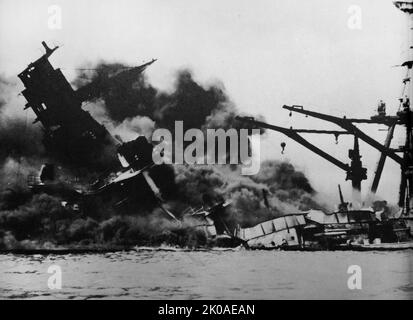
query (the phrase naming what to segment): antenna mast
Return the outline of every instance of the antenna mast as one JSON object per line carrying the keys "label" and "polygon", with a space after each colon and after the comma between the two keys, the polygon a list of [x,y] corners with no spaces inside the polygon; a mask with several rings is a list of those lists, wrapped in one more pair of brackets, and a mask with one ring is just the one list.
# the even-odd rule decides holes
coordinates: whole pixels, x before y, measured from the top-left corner
{"label": "antenna mast", "polygon": [[404,165],[402,168],[400,190],[399,206],[403,207],[405,215],[409,215],[412,207],[413,191],[413,153],[412,114],[410,102],[413,98],[412,72],[413,62],[413,14],[413,1],[397,1],[393,4],[408,16],[408,37],[407,50],[408,54],[407,61],[402,64],[402,66],[407,68],[407,76],[404,80],[405,89],[402,97],[400,97],[400,103],[398,115],[401,123],[405,125],[406,129],[406,139],[405,144],[403,147],[403,155]]}

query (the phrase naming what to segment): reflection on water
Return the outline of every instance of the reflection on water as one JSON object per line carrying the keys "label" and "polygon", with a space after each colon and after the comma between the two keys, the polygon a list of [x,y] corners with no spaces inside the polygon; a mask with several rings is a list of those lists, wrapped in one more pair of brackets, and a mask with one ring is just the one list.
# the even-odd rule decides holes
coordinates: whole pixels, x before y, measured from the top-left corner
{"label": "reflection on water", "polygon": [[[61,255],[0,255],[0,298],[41,299],[233,299],[316,299],[320,298],[335,299],[413,299],[413,251],[397,252],[278,252],[234,250],[230,251],[214,251],[151,250],[142,248],[136,251],[103,254]],[[349,276],[347,272],[349,265],[359,265],[362,269],[362,290],[349,290],[347,286]],[[59,265],[62,270],[62,290],[50,290],[46,284],[50,276],[47,272],[50,265]]]}

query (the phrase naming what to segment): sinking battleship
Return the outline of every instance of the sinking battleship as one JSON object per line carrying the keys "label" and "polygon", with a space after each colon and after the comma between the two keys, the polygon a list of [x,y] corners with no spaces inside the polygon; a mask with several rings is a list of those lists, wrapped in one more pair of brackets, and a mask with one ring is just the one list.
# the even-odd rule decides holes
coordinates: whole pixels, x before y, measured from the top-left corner
{"label": "sinking battleship", "polygon": [[[370,190],[371,194],[376,194],[387,157],[393,160],[400,166],[401,178],[398,203],[400,209],[397,214],[390,215],[386,212],[386,202],[376,201],[371,208],[353,208],[351,203],[345,202],[339,185],[340,202],[338,211],[327,213],[317,210],[311,210],[307,212],[289,215],[257,225],[253,228],[238,231],[239,236],[251,246],[257,248],[309,249],[314,248],[331,249],[376,250],[396,250],[413,248],[413,130],[413,116],[410,103],[413,92],[412,76],[413,60],[408,60],[400,66],[407,68],[407,75],[403,80],[403,93],[399,101],[398,112],[394,115],[387,115],[385,102],[380,101],[377,108],[377,114],[368,119],[354,119],[345,117],[341,118],[330,115],[308,110],[301,106],[282,106],[291,114],[296,113],[311,117],[335,124],[344,130],[318,130],[286,128],[258,121],[251,117],[238,117],[239,121],[259,128],[263,128],[281,133],[328,161],[346,173],[346,179],[351,181],[353,189],[360,194],[362,181],[367,180],[367,169],[363,167],[359,145],[359,139],[380,152],[380,155]],[[336,140],[342,135],[350,135],[354,137],[354,147],[349,152],[350,164],[346,164],[308,141],[301,134],[325,134],[335,136]],[[368,124],[383,125],[387,127],[387,135],[384,145],[359,129],[355,124]],[[404,127],[406,133],[405,144],[397,148],[392,148],[391,143],[397,126]],[[413,2],[399,1],[394,3],[397,8],[408,14],[411,21],[413,16]],[[281,145],[283,152],[286,146],[284,141]]]}
{"label": "sinking battleship", "polygon": [[[177,226],[181,225],[184,219],[191,219],[191,227],[205,233],[210,245],[235,245],[241,242],[230,233],[220,216],[229,203],[225,201],[211,204],[195,210],[190,208],[179,218],[165,207],[163,192],[172,186],[167,181],[173,181],[173,170],[165,165],[155,165],[152,159],[153,145],[143,136],[138,136],[135,140],[124,142],[113,136],[86,111],[82,107],[83,103],[98,98],[104,89],[118,82],[134,83],[145,69],[157,60],[153,60],[138,67],[132,67],[74,90],[64,76],[60,69],[54,69],[48,59],[59,47],[49,48],[46,43],[42,42],[45,52],[40,58],[30,64],[18,76],[25,86],[22,94],[27,100],[25,109],[31,108],[37,117],[33,124],[40,122],[43,129],[43,142],[50,159],[57,161],[43,164],[38,173],[28,175],[28,186],[33,193],[44,193],[62,198],[62,205],[75,215],[93,216],[97,215],[102,216],[102,210],[109,216],[113,213],[135,213],[137,207],[142,211],[158,208]],[[61,167],[66,167],[81,174],[93,172],[93,180],[88,182],[79,178],[71,179],[72,175],[62,174]]]}
{"label": "sinking battleship", "polygon": [[[81,184],[56,179],[55,167],[53,163],[46,164],[37,176],[29,176],[29,185],[34,192],[60,193],[72,203],[77,203],[76,207],[86,208],[97,199],[109,203],[118,209],[126,207],[137,199],[141,206],[156,203],[160,205],[161,199],[160,190],[152,177],[160,167],[155,168],[152,158],[152,146],[145,138],[141,136],[130,142],[122,143],[113,138],[105,127],[97,122],[88,112],[82,109],[83,102],[96,97],[98,86],[93,82],[75,91],[65,78],[60,69],[54,69],[47,58],[58,48],[50,49],[44,41],[45,54],[31,64],[18,75],[26,88],[21,92],[27,101],[25,109],[31,108],[36,115],[35,123],[40,122],[43,128],[44,136],[44,144],[51,157],[68,166],[77,167],[86,167],[97,173],[96,179],[93,183]],[[108,82],[115,82],[125,77],[135,78],[156,60],[152,60],[146,64],[126,70],[107,79]]]}
{"label": "sinking battleship", "polygon": [[[237,226],[231,230],[222,214],[231,203],[225,200],[196,209],[190,208],[178,217],[164,206],[163,190],[168,188],[164,183],[166,175],[171,174],[167,167],[154,164],[152,160],[153,145],[142,136],[128,142],[120,141],[114,137],[86,111],[82,107],[82,103],[98,98],[103,87],[125,78],[134,81],[155,59],[141,66],[129,68],[104,79],[74,90],[59,69],[54,69],[48,59],[58,47],[51,49],[43,42],[46,53],[30,65],[18,75],[25,87],[22,93],[27,101],[25,108],[31,108],[37,117],[35,121],[41,123],[44,133],[44,144],[48,152],[58,163],[72,168],[87,167],[96,173],[93,182],[73,181],[58,177],[57,164],[45,163],[38,174],[29,176],[28,183],[33,192],[58,195],[63,199],[62,205],[72,210],[74,214],[86,214],[92,217],[97,205],[119,212],[133,210],[137,207],[150,209],[159,208],[167,218],[179,225],[185,220],[191,220],[191,227],[204,233],[210,243],[226,246],[243,246],[253,249],[316,250],[350,249],[355,250],[400,249],[412,248],[413,212],[413,151],[412,114],[410,105],[413,89],[408,97],[403,94],[397,114],[388,116],[384,102],[380,102],[375,115],[369,119],[341,118],[307,110],[300,106],[283,106],[287,111],[323,120],[338,125],[343,130],[316,130],[285,128],[262,122],[250,117],[238,117],[239,121],[251,127],[277,131],[302,145],[336,166],[346,173],[346,179],[351,181],[353,189],[359,191],[368,174],[367,169],[363,167],[359,144],[360,139],[380,152],[380,156],[371,188],[373,195],[377,191],[387,157],[400,165],[401,177],[399,204],[399,214],[391,216],[386,213],[386,204],[377,202],[370,208],[356,208],[346,202],[340,189],[340,202],[338,210],[330,213],[317,210],[290,213],[248,228]],[[306,140],[301,134],[324,134],[336,136],[349,135],[354,137],[354,147],[349,152],[350,164],[344,163]],[[384,145],[361,131],[355,124],[385,125],[389,130]],[[396,126],[403,126],[406,131],[406,140],[404,145],[397,149],[390,147]],[[411,82],[413,61],[406,61],[402,66],[407,68],[408,75],[403,82],[406,91]],[[406,13],[413,14],[413,4],[402,3],[395,4]],[[272,210],[268,201],[264,201],[268,209]],[[281,148],[287,147],[283,141]]]}
{"label": "sinking battleship", "polygon": [[[255,127],[281,132],[334,164],[346,172],[346,179],[352,181],[353,189],[360,190],[362,181],[367,180],[367,171],[362,165],[358,139],[362,140],[382,152],[371,191],[376,192],[386,157],[391,158],[401,165],[402,175],[400,193],[401,217],[388,218],[380,215],[381,208],[353,209],[344,200],[340,190],[341,203],[338,211],[330,214],[315,210],[291,213],[259,224],[250,228],[237,227],[232,231],[222,216],[231,201],[223,201],[196,209],[190,208],[179,218],[165,207],[162,193],[164,177],[168,172],[167,168],[154,164],[152,160],[153,145],[142,135],[129,142],[123,142],[114,137],[86,111],[82,109],[82,103],[98,97],[102,83],[91,83],[74,91],[59,69],[54,69],[48,59],[57,48],[51,49],[43,42],[46,53],[18,75],[25,87],[22,93],[27,101],[25,108],[31,108],[37,117],[34,123],[41,122],[44,133],[44,144],[51,157],[66,166],[92,168],[97,174],[93,182],[75,181],[58,178],[57,165],[53,163],[44,164],[38,174],[28,176],[28,183],[32,192],[56,195],[63,199],[62,204],[76,214],[94,215],[97,205],[120,212],[134,209],[137,205],[141,208],[160,208],[169,219],[179,225],[185,220],[190,220],[192,228],[204,233],[210,245],[230,247],[241,245],[253,249],[317,250],[334,249],[358,249],[387,244],[398,244],[406,242],[411,235],[411,198],[413,189],[409,188],[412,182],[411,169],[413,165],[410,104],[405,98],[401,102],[401,109],[396,116],[387,116],[383,105],[379,105],[378,114],[370,119],[344,119],[309,111],[297,106],[284,106],[285,109],[332,122],[342,127],[345,131],[307,130],[287,129],[264,123],[249,117],[237,117],[241,121]],[[305,140],[299,133],[332,134],[336,137],[345,134],[354,136],[354,148],[349,151],[350,165],[345,164]],[[389,127],[388,136],[384,145],[369,137],[356,127],[353,123],[367,123],[382,124]],[[404,125],[409,133],[404,147],[397,151],[389,148],[396,125]],[[104,80],[110,83],[126,77],[132,80],[140,75],[155,59],[146,64],[123,71]],[[409,72],[413,65],[407,64]],[[403,158],[399,156],[399,151],[404,154]]]}

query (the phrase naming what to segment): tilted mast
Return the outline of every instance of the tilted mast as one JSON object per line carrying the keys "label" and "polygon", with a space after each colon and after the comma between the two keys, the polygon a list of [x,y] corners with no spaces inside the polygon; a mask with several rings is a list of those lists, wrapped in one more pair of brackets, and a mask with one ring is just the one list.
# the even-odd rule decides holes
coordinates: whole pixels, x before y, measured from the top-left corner
{"label": "tilted mast", "polygon": [[409,214],[412,207],[413,191],[413,151],[412,112],[410,102],[413,98],[412,72],[413,62],[413,1],[397,1],[393,4],[403,12],[408,15],[408,41],[407,46],[408,60],[401,65],[407,68],[407,75],[403,82],[404,82],[404,88],[400,102],[399,110],[397,114],[399,118],[399,122],[406,126],[406,138],[405,145],[402,147],[404,164],[401,174],[399,205],[404,208],[404,213]]}

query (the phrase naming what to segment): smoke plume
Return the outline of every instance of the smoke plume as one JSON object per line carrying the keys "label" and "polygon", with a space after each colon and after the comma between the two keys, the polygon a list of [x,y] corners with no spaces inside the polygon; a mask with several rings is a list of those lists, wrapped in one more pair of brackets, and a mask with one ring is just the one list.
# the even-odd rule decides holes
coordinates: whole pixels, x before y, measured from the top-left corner
{"label": "smoke plume", "polygon": [[[34,194],[27,189],[27,176],[39,169],[41,164],[50,160],[42,144],[42,131],[39,125],[32,125],[22,108],[25,102],[16,98],[18,91],[16,86],[7,81],[0,79],[0,195],[0,249],[62,246],[67,245],[149,245],[166,243],[171,245],[190,246],[206,245],[206,235],[194,228],[192,223],[183,216],[187,208],[210,207],[223,200],[230,200],[232,204],[222,217],[232,232],[237,226],[248,227],[283,214],[320,207],[314,200],[315,192],[306,177],[289,163],[269,161],[262,164],[260,173],[254,177],[241,176],[238,166],[199,166],[179,165],[171,167],[164,166],[150,173],[162,192],[166,207],[185,222],[178,226],[158,208],[136,207],[126,215],[121,215],[113,209],[97,203],[93,215],[79,212],[66,204],[67,200],[59,194]],[[130,79],[114,82],[104,81],[109,77],[125,69],[125,65],[100,63],[91,71],[83,70],[74,81],[75,86],[80,87],[92,82],[96,84],[94,98],[83,106],[96,120],[105,125],[112,135],[125,142],[135,139],[139,135],[150,136],[155,128],[167,128],[173,132],[175,121],[183,121],[184,129],[197,128],[204,130],[208,128],[240,129],[241,125],[234,118],[240,112],[228,96],[223,85],[219,83],[207,86],[197,83],[189,70],[177,71],[173,89],[169,92],[164,92],[151,85],[145,76],[141,75],[131,82]],[[62,180],[77,180],[80,175],[85,181],[89,178],[87,169],[78,168],[75,172],[68,170]]]}

